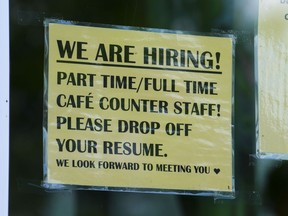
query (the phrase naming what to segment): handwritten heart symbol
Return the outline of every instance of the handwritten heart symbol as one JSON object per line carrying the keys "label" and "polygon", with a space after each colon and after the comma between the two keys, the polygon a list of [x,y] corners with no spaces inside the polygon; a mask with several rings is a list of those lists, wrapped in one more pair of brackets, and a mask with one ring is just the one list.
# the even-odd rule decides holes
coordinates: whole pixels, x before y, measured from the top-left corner
{"label": "handwritten heart symbol", "polygon": [[219,174],[221,170],[219,168],[215,168],[214,171],[216,174]]}

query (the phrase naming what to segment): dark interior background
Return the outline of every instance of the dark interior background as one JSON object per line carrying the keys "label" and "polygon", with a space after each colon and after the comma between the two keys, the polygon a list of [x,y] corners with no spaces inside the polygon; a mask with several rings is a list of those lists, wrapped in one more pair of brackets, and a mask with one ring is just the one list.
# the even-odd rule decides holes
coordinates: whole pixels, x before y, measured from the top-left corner
{"label": "dark interior background", "polygon": [[[107,216],[130,216],[141,215],[145,216],[162,215],[168,216],[203,215],[236,216],[261,215],[288,215],[287,210],[281,207],[287,203],[288,171],[287,164],[283,162],[255,159],[255,76],[254,65],[257,61],[254,57],[254,38],[257,26],[257,0],[243,0],[104,0],[10,0],[11,95],[10,164],[9,215],[22,216],[65,216],[88,216],[92,215]],[[212,197],[187,196],[183,195],[148,194],[100,191],[47,191],[41,188],[41,182],[43,178],[43,155],[42,128],[43,94],[44,44],[44,31],[43,22],[44,18],[54,18],[84,22],[155,28],[174,30],[182,30],[206,34],[213,32],[233,33],[237,38],[235,53],[235,87],[234,145],[236,198],[232,200],[216,200]]]}

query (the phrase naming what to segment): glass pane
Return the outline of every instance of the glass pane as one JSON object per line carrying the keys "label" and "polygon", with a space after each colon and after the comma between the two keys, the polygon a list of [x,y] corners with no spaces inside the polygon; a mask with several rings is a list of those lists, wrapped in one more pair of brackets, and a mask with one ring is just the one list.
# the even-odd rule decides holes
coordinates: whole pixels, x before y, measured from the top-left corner
{"label": "glass pane", "polygon": [[[254,29],[257,18],[257,1],[238,1],[220,0],[216,1],[190,0],[104,0],[73,0],[69,1],[43,0],[10,0],[10,11],[11,87],[11,106],[10,166],[10,191],[9,204],[10,215],[30,216],[35,215],[71,216],[108,215],[126,216],[133,215],[180,215],[267,215],[274,210],[265,202],[267,197],[262,194],[265,190],[265,185],[269,180],[269,170],[276,170],[279,164],[255,159],[255,120],[254,35]],[[42,134],[43,98],[44,42],[44,29],[43,22],[44,18],[54,18],[84,22],[175,30],[187,31],[205,34],[212,33],[231,33],[237,36],[235,67],[235,123],[234,127],[235,137],[235,174],[236,198],[232,200],[216,200],[212,197],[204,197],[175,195],[76,190],[46,191],[40,186],[43,179],[43,145]],[[283,178],[280,171],[279,177],[272,178],[276,183]],[[279,198],[281,204],[285,197],[279,197],[277,191],[272,195]]]}

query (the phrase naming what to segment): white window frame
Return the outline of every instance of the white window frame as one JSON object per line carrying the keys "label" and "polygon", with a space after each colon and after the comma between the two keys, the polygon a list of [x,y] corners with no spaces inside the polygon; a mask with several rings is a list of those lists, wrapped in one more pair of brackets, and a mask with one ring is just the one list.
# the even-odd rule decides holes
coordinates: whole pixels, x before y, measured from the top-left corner
{"label": "white window frame", "polygon": [[8,216],[8,210],[9,202],[8,204],[9,190],[9,105],[10,101],[9,96],[9,76],[10,72],[9,65],[10,54],[9,49],[9,0],[0,0],[0,51],[1,49],[0,62],[1,67],[0,76],[0,215]]}

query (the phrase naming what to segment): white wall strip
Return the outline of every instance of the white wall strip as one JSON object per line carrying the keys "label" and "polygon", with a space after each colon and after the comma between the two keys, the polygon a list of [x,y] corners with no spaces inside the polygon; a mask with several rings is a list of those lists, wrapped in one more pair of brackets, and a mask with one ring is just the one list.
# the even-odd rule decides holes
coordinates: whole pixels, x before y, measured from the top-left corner
{"label": "white wall strip", "polygon": [[4,216],[8,215],[8,198],[9,194],[8,190],[9,180],[9,105],[10,101],[9,96],[9,50],[9,0],[0,0],[0,51],[1,49],[0,62],[1,67],[0,76],[0,174],[0,215]]}

